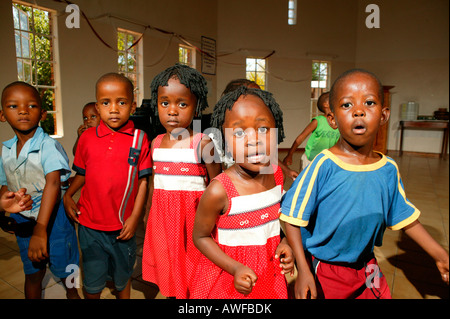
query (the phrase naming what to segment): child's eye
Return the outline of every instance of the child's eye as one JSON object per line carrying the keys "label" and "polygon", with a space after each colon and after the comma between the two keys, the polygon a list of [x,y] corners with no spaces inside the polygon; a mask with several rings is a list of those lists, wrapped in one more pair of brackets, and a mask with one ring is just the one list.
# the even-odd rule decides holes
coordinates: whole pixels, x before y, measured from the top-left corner
{"label": "child's eye", "polygon": [[376,104],[376,102],[374,101],[368,101],[365,103],[369,106],[377,105]]}
{"label": "child's eye", "polygon": [[87,121],[88,119],[88,117],[83,117],[83,121]]}
{"label": "child's eye", "polygon": [[35,108],[38,106],[34,104],[32,104],[27,107],[31,108]]}
{"label": "child's eye", "polygon": [[102,106],[106,106],[110,103],[108,101],[104,101],[100,104],[104,105]]}
{"label": "child's eye", "polygon": [[7,108],[11,108],[12,109],[17,108],[17,106],[13,104],[9,105],[8,104]]}
{"label": "child's eye", "polygon": [[163,101],[162,103],[161,101],[161,106],[164,107],[168,107],[169,103],[165,101]]}
{"label": "child's eye", "polygon": [[268,128],[266,127],[259,127],[258,130],[258,134],[264,134],[268,133]]}
{"label": "child's eye", "polygon": [[351,106],[353,105],[350,103],[344,103],[340,106],[345,109],[352,107]]}
{"label": "child's eye", "polygon": [[[98,116],[95,115],[91,116],[91,119],[96,119],[97,117]],[[87,119],[87,118],[86,117],[86,119]]]}
{"label": "child's eye", "polygon": [[238,138],[241,138],[245,136],[245,132],[242,130],[235,130],[233,134],[235,136]]}
{"label": "child's eye", "polygon": [[188,105],[185,103],[184,102],[180,102],[179,105],[180,108],[186,108]]}
{"label": "child's eye", "polygon": [[118,105],[119,104],[121,106],[126,105],[126,102],[124,101],[119,101]]}

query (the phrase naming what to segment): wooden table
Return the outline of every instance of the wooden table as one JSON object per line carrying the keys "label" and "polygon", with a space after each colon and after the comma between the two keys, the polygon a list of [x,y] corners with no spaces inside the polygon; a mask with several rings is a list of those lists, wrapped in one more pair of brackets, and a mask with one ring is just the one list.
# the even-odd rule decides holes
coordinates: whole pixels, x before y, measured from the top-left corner
{"label": "wooden table", "polygon": [[400,121],[400,128],[401,132],[400,139],[400,148],[399,155],[402,156],[403,150],[402,152],[403,144],[403,132],[405,128],[417,129],[426,130],[443,130],[444,133],[441,152],[440,157],[445,158],[447,153],[447,147],[449,135],[449,121],[435,120],[413,120],[411,121]]}

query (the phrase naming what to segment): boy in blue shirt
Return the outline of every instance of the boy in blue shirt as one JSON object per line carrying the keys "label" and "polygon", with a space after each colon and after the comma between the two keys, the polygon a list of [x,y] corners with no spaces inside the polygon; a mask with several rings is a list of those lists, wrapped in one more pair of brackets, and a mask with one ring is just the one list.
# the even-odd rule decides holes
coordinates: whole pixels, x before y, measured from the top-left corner
{"label": "boy in blue shirt", "polygon": [[[286,234],[297,261],[298,273],[295,286],[295,298],[306,298],[309,292],[312,298],[318,297],[335,299],[348,298],[392,298],[385,278],[381,273],[373,253],[374,246],[381,246],[385,227],[395,230],[402,230],[425,250],[435,261],[444,282],[449,283],[449,257],[447,252],[431,237],[418,220],[420,212],[406,197],[398,168],[394,160],[378,152],[372,151],[378,128],[389,120],[390,110],[383,106],[383,93],[380,81],[368,71],[357,69],[347,71],[336,80],[330,92],[330,101],[331,111],[328,115],[329,126],[340,129],[340,137],[336,145],[318,154],[308,167],[301,173],[283,199],[280,219],[286,222]],[[303,248],[312,256],[313,279]]]}
{"label": "boy in blue shirt", "polygon": [[[41,299],[42,281],[45,274],[47,261],[51,270],[66,285],[65,279],[70,273],[66,273],[66,267],[71,264],[78,266],[79,262],[79,256],[75,229],[66,216],[61,199],[62,191],[71,173],[68,158],[62,146],[39,127],[39,122],[46,117],[46,111],[42,108],[41,101],[38,91],[32,86],[27,83],[18,81],[10,84],[4,88],[1,97],[2,110],[0,112],[0,122],[8,122],[15,133],[15,137],[3,143],[2,154],[0,165],[0,177],[1,193],[10,191],[17,192],[24,187],[28,190],[33,202],[32,208],[9,216],[17,222],[15,233],[24,267],[25,279],[25,298],[30,299]],[[76,288],[72,287],[67,290],[67,298],[79,298]]]}

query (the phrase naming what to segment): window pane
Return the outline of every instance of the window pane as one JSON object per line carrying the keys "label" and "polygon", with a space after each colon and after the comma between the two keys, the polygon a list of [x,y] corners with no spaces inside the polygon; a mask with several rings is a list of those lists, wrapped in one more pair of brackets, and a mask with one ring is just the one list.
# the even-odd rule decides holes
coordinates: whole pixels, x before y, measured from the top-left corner
{"label": "window pane", "polygon": [[255,59],[247,59],[246,62],[246,70],[249,71],[254,71],[256,69],[255,64]]}
{"label": "window pane", "polygon": [[258,59],[257,62],[256,67],[256,71],[259,72],[264,72],[265,70],[265,60],[262,59]]}
{"label": "window pane", "polygon": [[50,22],[49,13],[45,11],[41,10],[35,8],[34,10],[33,8],[34,28],[35,32],[47,35],[50,35]]}
{"label": "window pane", "polygon": [[30,44],[29,35],[27,32],[21,32],[21,45],[22,55],[20,56],[27,58],[31,58]]}
{"label": "window pane", "polygon": [[125,49],[125,41],[124,43],[125,38],[125,34],[121,32],[119,32],[117,33],[118,39],[118,50],[120,51],[124,51]]}
{"label": "window pane", "polygon": [[54,100],[55,95],[54,94],[54,89],[43,88],[39,88],[38,90],[42,100],[42,104],[43,108],[44,109],[48,111],[55,111]]}
{"label": "window pane", "polygon": [[31,66],[31,62],[29,61],[23,60],[23,81],[28,83],[32,84],[32,73],[33,71]]}
{"label": "window pane", "polygon": [[135,63],[136,65],[135,57],[133,55],[129,54],[127,56],[128,61],[127,59],[127,62],[128,68],[127,72],[135,72]]}
{"label": "window pane", "polygon": [[22,56],[21,49],[21,42],[20,33],[19,31],[15,31],[15,41],[16,51],[16,55],[17,57],[21,57]]}
{"label": "window pane", "polygon": [[14,27],[15,29],[19,29],[20,28],[19,17],[19,13],[17,8],[13,6],[13,13]]}
{"label": "window pane", "polygon": [[35,68],[36,66],[37,80],[37,85],[53,86],[53,64],[48,62],[36,62]]}
{"label": "window pane", "polygon": [[23,78],[23,64],[22,60],[18,59],[17,60],[17,64],[18,80],[20,81],[24,81]]}
{"label": "window pane", "polygon": [[26,13],[21,11],[19,11],[20,29],[23,30],[29,30],[28,21],[28,17]]}
{"label": "window pane", "polygon": [[121,52],[119,52],[118,55],[118,62],[119,72],[124,72],[126,71],[126,67],[125,54]]}
{"label": "window pane", "polygon": [[246,77],[248,80],[255,81],[255,73],[251,72],[246,72]]}
{"label": "window pane", "polygon": [[129,34],[127,37],[127,45],[126,49],[129,49],[132,45],[134,42],[135,41],[134,36]]}

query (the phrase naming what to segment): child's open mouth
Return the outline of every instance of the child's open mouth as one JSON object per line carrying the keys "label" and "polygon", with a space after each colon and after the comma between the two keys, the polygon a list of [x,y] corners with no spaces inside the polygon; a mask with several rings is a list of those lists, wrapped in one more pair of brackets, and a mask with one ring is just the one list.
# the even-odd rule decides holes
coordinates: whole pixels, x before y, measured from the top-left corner
{"label": "child's open mouth", "polygon": [[366,132],[366,128],[364,124],[359,123],[355,123],[357,124],[353,126],[352,130],[354,134],[360,135],[365,133]]}
{"label": "child's open mouth", "polygon": [[247,158],[249,163],[259,163],[265,160],[265,154],[255,154],[253,155],[249,155]]}

